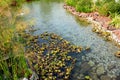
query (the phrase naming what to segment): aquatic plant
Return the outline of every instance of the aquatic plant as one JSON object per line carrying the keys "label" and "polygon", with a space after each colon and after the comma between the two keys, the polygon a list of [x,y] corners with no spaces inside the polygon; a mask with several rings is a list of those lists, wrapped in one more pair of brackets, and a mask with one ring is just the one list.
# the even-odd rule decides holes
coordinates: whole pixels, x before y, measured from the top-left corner
{"label": "aquatic plant", "polygon": [[26,37],[26,40],[28,44],[26,46],[26,58],[31,69],[37,73],[39,77],[40,80],[43,79],[54,79],[52,80],[61,79],[69,79],[70,73],[71,75],[71,70],[73,69],[75,61],[76,60],[67,54],[72,53],[80,53],[82,50],[82,48],[71,44],[70,43],[69,41],[65,40],[59,36],[53,33],[50,33],[46,32],[44,33],[39,36],[32,36],[32,35],[27,39]]}
{"label": "aquatic plant", "polygon": [[85,76],[85,79],[88,80],[92,80],[90,76]]}

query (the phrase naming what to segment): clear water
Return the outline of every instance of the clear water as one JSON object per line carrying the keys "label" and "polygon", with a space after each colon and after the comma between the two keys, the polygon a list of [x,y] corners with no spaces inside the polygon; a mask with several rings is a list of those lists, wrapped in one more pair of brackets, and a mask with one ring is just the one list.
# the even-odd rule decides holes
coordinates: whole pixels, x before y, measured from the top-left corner
{"label": "clear water", "polygon": [[[28,10],[29,8],[30,13],[26,15],[24,15],[24,19],[27,20],[35,20],[35,24],[34,27],[36,28],[40,28],[33,34],[38,35],[42,33],[47,31],[48,32],[52,32],[57,34],[68,40],[74,44],[76,45],[85,47],[88,46],[91,48],[91,51],[85,52],[84,51],[82,55],[86,57],[83,59],[82,60],[81,54],[74,57],[78,58],[77,59],[76,67],[77,66],[83,65],[81,64],[81,60],[83,61],[87,61],[91,60],[97,64],[102,63],[103,63],[106,71],[107,72],[112,75],[118,75],[120,72],[120,59],[116,58],[114,55],[115,52],[119,50],[113,43],[104,41],[104,39],[98,36],[96,33],[92,32],[92,27],[91,25],[83,24],[79,19],[68,12],[63,8],[64,2],[60,0],[39,0],[41,1],[30,2],[32,3],[27,3],[23,5],[23,9],[27,8]],[[110,71],[107,70],[107,66],[113,63],[116,67]],[[79,74],[79,67],[77,68],[75,68],[73,72],[77,71]],[[77,74],[76,78],[78,76]]]}

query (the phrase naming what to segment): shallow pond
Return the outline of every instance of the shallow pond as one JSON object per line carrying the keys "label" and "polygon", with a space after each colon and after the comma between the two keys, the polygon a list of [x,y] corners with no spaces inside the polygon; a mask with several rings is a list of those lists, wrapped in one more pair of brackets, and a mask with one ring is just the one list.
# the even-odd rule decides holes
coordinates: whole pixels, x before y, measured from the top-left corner
{"label": "shallow pond", "polygon": [[114,79],[115,77],[120,75],[120,59],[115,57],[114,54],[115,52],[119,50],[112,42],[108,42],[103,39],[104,38],[99,37],[96,33],[92,32],[92,27],[91,25],[86,23],[86,24],[81,21],[79,21],[79,19],[68,12],[63,8],[64,3],[60,0],[39,0],[41,1],[36,1],[24,4],[23,7],[23,9],[27,9],[29,10],[29,14],[27,14],[23,15],[24,20],[33,20],[35,21],[34,26],[38,30],[34,32],[34,35],[38,35],[44,32],[52,32],[57,34],[76,45],[86,47],[88,46],[92,49],[86,52],[83,51],[82,53],[77,55],[72,55],[77,58],[77,63],[76,61],[75,67],[72,72],[74,74],[70,75],[73,76],[69,79],[74,80],[79,80],[83,77],[88,75],[92,77],[93,80],[97,80],[102,79],[100,80],[105,80],[105,78],[109,79],[110,78]]}

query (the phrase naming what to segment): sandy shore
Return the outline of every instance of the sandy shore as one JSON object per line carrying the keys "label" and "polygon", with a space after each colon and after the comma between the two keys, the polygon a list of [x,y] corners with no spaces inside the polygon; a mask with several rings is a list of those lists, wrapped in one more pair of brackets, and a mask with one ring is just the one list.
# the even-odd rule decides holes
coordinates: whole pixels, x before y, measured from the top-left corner
{"label": "sandy shore", "polygon": [[120,30],[119,29],[115,29],[114,27],[109,25],[110,21],[111,23],[111,18],[110,17],[102,16],[97,12],[85,13],[81,12],[77,12],[74,7],[69,6],[65,4],[64,7],[64,8],[70,12],[74,15],[81,17],[79,18],[84,18],[85,19],[89,22],[93,24],[93,25],[98,27],[98,30],[102,30],[103,31],[108,32],[112,35],[111,36],[112,41],[116,42],[119,46],[120,44]]}

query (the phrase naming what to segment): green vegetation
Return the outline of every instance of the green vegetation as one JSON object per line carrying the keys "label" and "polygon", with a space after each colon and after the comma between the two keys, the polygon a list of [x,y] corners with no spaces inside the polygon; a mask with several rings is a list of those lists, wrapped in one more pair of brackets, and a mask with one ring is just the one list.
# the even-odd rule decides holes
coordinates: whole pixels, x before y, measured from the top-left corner
{"label": "green vegetation", "polygon": [[92,10],[92,4],[93,4],[92,0],[66,0],[67,5],[74,6],[75,7],[77,11],[82,12],[91,12]]}
{"label": "green vegetation", "polygon": [[120,0],[117,1],[119,2],[117,2],[114,0],[96,0],[94,3],[93,0],[65,0],[66,4],[71,6],[75,7],[75,9],[79,12],[95,12],[95,11],[100,13],[101,15],[105,16],[109,16],[112,18],[112,22],[111,22],[113,26],[114,24],[116,28],[119,28],[120,27],[119,22],[120,7]]}
{"label": "green vegetation", "polygon": [[17,80],[17,78],[24,77],[26,72],[28,71],[28,67],[24,56],[24,48],[22,44],[22,40],[23,41],[21,37],[19,36],[17,36],[17,34],[15,30],[16,30],[14,26],[15,25],[8,26],[6,26],[11,24],[6,24],[8,25],[1,25],[0,28],[0,33],[1,31],[0,36],[0,70],[2,73],[1,72],[0,76],[2,80],[4,79],[11,80]]}
{"label": "green vegetation", "polygon": [[116,27],[114,28],[120,28],[120,14],[116,14],[118,13],[114,14],[114,18],[113,16],[111,23],[109,24]]}
{"label": "green vegetation", "polygon": [[30,68],[32,69],[38,74],[39,78],[39,79],[46,80],[56,80],[61,79],[66,80],[64,79],[68,80],[71,73],[72,68],[73,69],[75,61],[75,59],[70,56],[69,57],[69,53],[71,53],[75,54],[75,53],[79,54],[81,52],[82,48],[71,44],[66,40],[65,40],[59,36],[53,33],[50,33],[46,32],[44,33],[39,36],[32,36],[28,34],[26,35],[28,36],[25,36],[27,43],[26,55]]}
{"label": "green vegetation", "polygon": [[105,0],[103,1],[97,0],[96,4],[95,2],[96,11],[97,11],[102,14],[106,16],[108,16],[112,14],[117,13],[119,14],[120,12],[120,4],[119,6],[120,2],[119,0],[119,2],[115,2],[115,0],[110,0],[112,1]]}
{"label": "green vegetation", "polygon": [[26,1],[24,0],[0,0],[0,6],[4,7],[7,6],[11,5],[12,6],[17,6],[15,7],[19,6],[24,2]]}
{"label": "green vegetation", "polygon": [[[24,54],[24,47],[23,42],[24,42],[21,36],[18,36],[18,32],[17,34],[15,23],[12,24],[8,22],[5,24],[4,20],[2,23],[1,21],[0,29],[0,33],[1,31],[0,36],[0,71],[3,73],[0,73],[0,76],[1,80],[5,80],[3,79],[10,80],[17,80],[18,78],[25,77],[25,76],[28,77],[25,75],[30,75],[26,73],[29,73],[29,71],[26,61]],[[1,18],[6,18],[6,16],[5,16]]]}
{"label": "green vegetation", "polygon": [[[27,29],[29,31],[34,31],[33,29],[31,30],[28,26],[30,26],[30,23],[29,25],[25,22],[21,22],[20,17],[17,20],[17,12],[19,12],[21,3],[25,1],[23,0],[16,0],[14,3],[14,0],[12,2],[9,0],[4,0],[6,1],[2,1],[0,5],[0,21],[1,19],[0,26],[0,73],[0,80],[18,80],[18,79],[26,77],[26,78],[30,78],[33,73],[33,71],[38,75],[39,79],[48,80],[65,79],[69,79],[69,77],[74,66],[75,60],[75,59],[68,54],[73,52],[76,53],[80,53],[82,49],[82,48],[71,44],[66,40],[65,40],[59,36],[53,33],[48,33],[46,32],[42,34],[39,36],[35,36],[31,35],[31,32],[28,32],[28,34],[25,30]],[[13,13],[12,10],[11,5],[13,8],[13,5],[16,12],[16,13]],[[41,41],[43,42],[38,42]]]}
{"label": "green vegetation", "polygon": [[[92,8],[92,1],[90,0],[81,0],[79,1],[78,1],[75,7],[77,11],[82,12],[91,12],[92,11],[91,6]],[[79,6],[80,5],[82,6]]]}
{"label": "green vegetation", "polygon": [[66,5],[74,6],[75,8],[76,2],[78,0],[66,0],[64,1],[68,4]]}
{"label": "green vegetation", "polygon": [[[10,3],[11,3],[10,0],[2,0],[0,3],[0,80],[18,80],[20,78],[27,77],[31,74],[31,70],[29,69],[28,68],[24,54],[24,47],[23,43],[24,41],[22,37],[18,35],[18,33],[22,33],[24,30],[26,26],[21,26],[22,28],[20,29],[22,30],[18,29],[18,26],[15,26],[22,23],[18,20],[16,20],[16,15],[12,16],[13,15],[11,10]],[[19,30],[21,31],[19,32],[18,32]]]}
{"label": "green vegetation", "polygon": [[86,12],[97,11],[104,15],[109,15],[111,13],[118,13],[119,15],[120,11],[120,0],[119,2],[115,2],[115,0],[109,0],[111,1],[107,0],[98,0],[95,2],[92,1],[94,0],[65,0],[66,4],[72,6],[74,6],[75,7],[77,11],[82,12]]}

